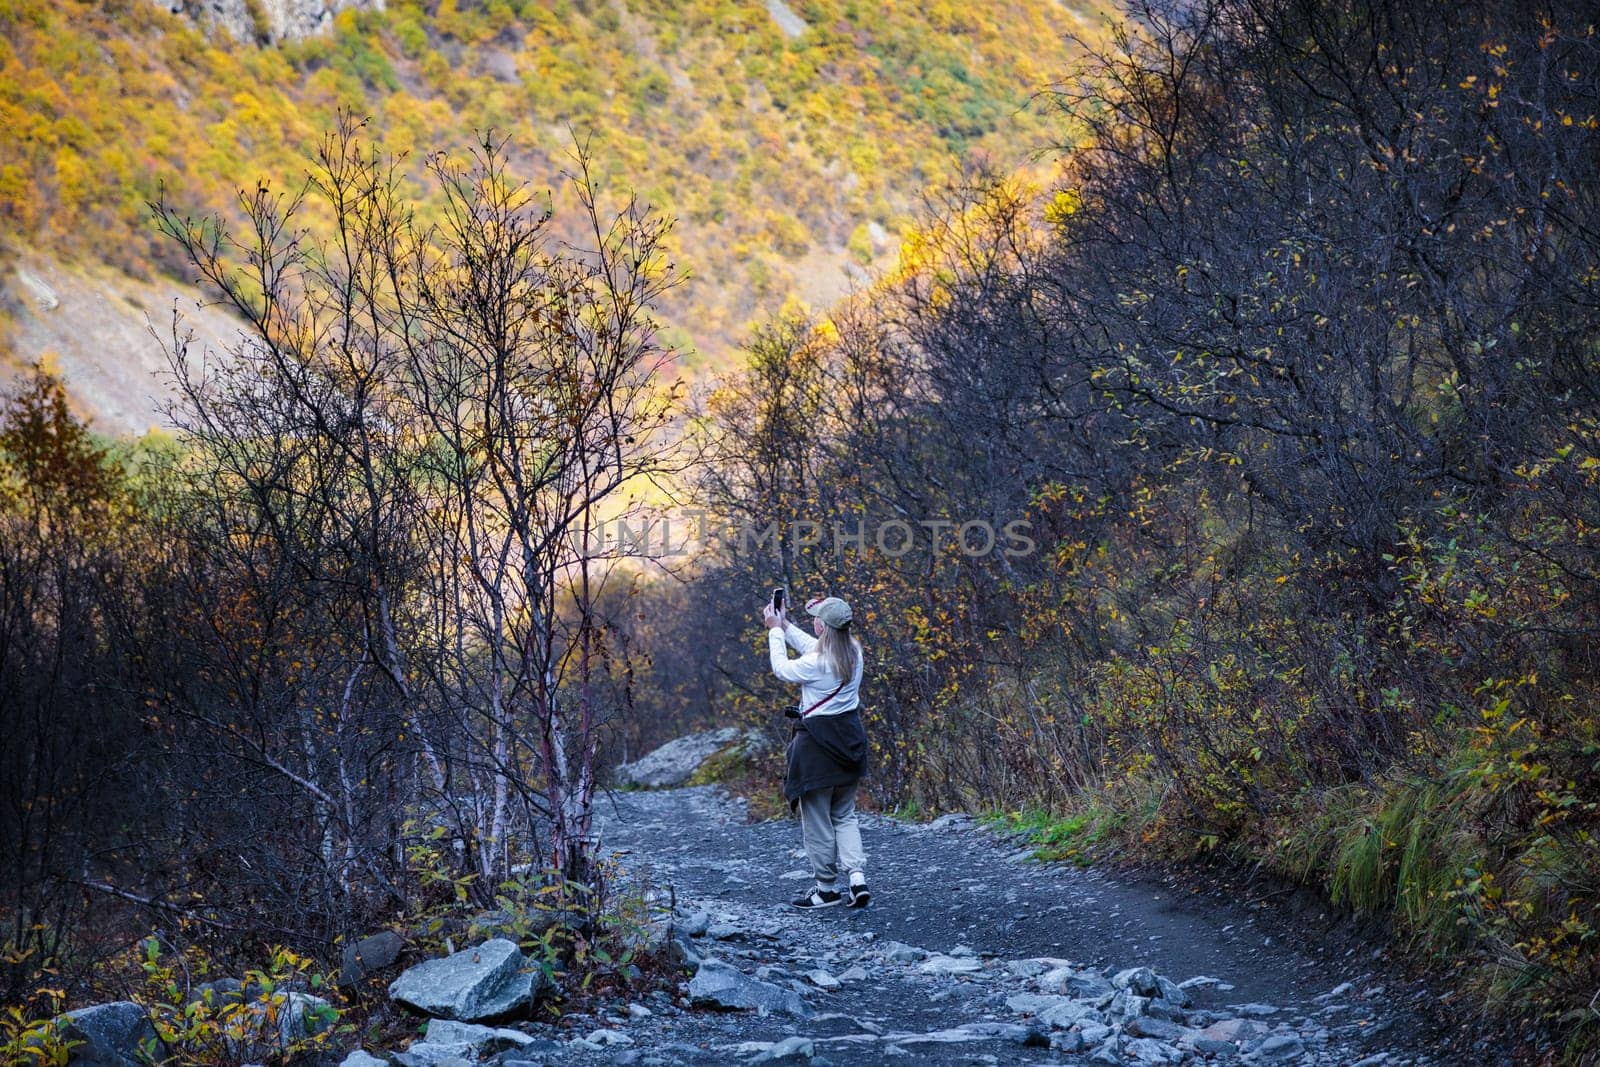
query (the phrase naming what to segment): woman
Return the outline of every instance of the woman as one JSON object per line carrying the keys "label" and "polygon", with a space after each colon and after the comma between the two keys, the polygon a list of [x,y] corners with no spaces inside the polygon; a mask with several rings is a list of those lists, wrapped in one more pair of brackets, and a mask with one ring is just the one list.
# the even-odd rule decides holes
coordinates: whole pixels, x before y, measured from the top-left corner
{"label": "woman", "polygon": [[[807,911],[847,903],[853,907],[865,906],[871,899],[864,872],[865,860],[854,804],[857,786],[865,764],[866,738],[858,710],[863,661],[861,645],[850,632],[851,610],[846,602],[833,596],[809,601],[805,608],[813,618],[813,638],[768,605],[764,611],[772,669],[779,679],[802,686],[795,733],[788,750],[784,793],[792,808],[799,806],[803,843],[814,873],[815,885],[791,904]],[[785,640],[802,654],[794,660],[788,657]],[[847,873],[843,889],[836,884],[841,868]]]}

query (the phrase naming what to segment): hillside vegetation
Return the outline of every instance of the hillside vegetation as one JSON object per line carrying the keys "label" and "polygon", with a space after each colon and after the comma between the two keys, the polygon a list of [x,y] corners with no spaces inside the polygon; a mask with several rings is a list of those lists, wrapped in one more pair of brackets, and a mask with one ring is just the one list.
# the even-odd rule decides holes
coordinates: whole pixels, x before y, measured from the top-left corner
{"label": "hillside vegetation", "polygon": [[[891,285],[818,321],[775,322],[707,406],[716,461],[702,469],[701,501],[732,525],[792,524],[780,545],[730,537],[692,586],[663,583],[632,629],[654,666],[647,704],[722,721],[744,713],[779,736],[781,694],[755,638],[764,588],[786,580],[797,602],[826,590],[850,598],[870,660],[862,707],[878,760],[868,780],[879,804],[921,810],[986,809],[1035,831],[1051,856],[1085,859],[1116,849],[1183,863],[1222,855],[1319,888],[1340,904],[1390,922],[1397,942],[1462,980],[1454,1004],[1545,1024],[1575,1061],[1600,1049],[1600,719],[1597,715],[1600,531],[1600,43],[1590,6],[1558,3],[1540,20],[1496,0],[1439,8],[1397,0],[1157,3],[1061,96],[1068,179],[1051,187],[976,181],[928,229]],[[1027,544],[985,533],[1027,520]]]}
{"label": "hillside vegetation", "polygon": [[[236,192],[265,177],[280,188],[297,183],[316,142],[342,109],[372,118],[372,134],[390,151],[411,153],[410,173],[426,189],[424,154],[469,146],[474,130],[496,129],[516,147],[515,172],[539,188],[554,187],[577,139],[594,136],[593,154],[613,200],[631,192],[677,221],[671,247],[688,279],[660,308],[677,346],[713,356],[726,353],[751,319],[795,296],[818,307],[845,290],[847,270],[888,256],[915,214],[920,193],[981,156],[1015,167],[1041,142],[1045,123],[1029,97],[1067,69],[1076,49],[1065,36],[1098,18],[1057,6],[806,2],[793,4],[782,25],[762,3],[580,0],[396,0],[383,11],[342,11],[329,34],[269,47],[210,33],[146,0],[0,1],[0,232],[8,243],[73,260],[108,261],[133,276],[183,268],[153,229],[146,205],[164,184],[173,203],[238,219]],[[436,189],[425,194],[424,215],[440,202]]]}

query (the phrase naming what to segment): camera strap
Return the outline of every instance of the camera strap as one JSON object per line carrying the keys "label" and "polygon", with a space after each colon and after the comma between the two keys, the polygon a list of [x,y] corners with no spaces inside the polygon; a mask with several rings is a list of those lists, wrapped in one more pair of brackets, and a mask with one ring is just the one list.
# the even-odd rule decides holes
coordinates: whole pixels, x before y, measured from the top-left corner
{"label": "camera strap", "polygon": [[841,681],[838,687],[831,693],[814,703],[808,708],[801,712],[800,717],[803,719],[820,706],[830,700],[841,692],[845,682]]}

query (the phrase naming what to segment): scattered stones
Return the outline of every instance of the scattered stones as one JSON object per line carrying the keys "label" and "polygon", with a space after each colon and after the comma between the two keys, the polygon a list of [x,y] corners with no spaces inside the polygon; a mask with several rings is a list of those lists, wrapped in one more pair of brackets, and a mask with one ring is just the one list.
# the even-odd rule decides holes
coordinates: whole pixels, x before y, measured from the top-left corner
{"label": "scattered stones", "polygon": [[[1079,911],[1082,898],[1044,896],[1045,869],[1020,870],[1012,881],[963,857],[977,838],[919,839],[920,853],[899,856],[883,845],[874,857],[890,907],[798,918],[783,907],[783,871],[795,840],[772,829],[746,841],[741,814],[711,789],[623,795],[620,803],[648,813],[646,823],[607,827],[625,849],[652,856],[646,875],[652,913],[660,916],[669,892],[678,903],[671,916],[646,926],[661,952],[689,960],[711,948],[719,958],[697,959],[676,986],[589,1004],[561,1021],[521,1024],[528,1047],[457,1040],[495,1031],[492,1027],[431,1023],[428,1037],[405,1052],[363,1060],[351,1053],[349,1067],[502,1067],[567,1064],[577,1067],[680,1067],[697,1063],[821,1065],[880,1062],[915,1055],[936,1063],[997,1064],[1054,1061],[1144,1067],[1193,1067],[1230,1061],[1256,1067],[1337,1067],[1357,1060],[1386,1013],[1366,1010],[1356,1030],[1357,989],[1375,976],[1351,973],[1354,983],[1324,980],[1315,1008],[1297,989],[1253,977],[1240,981],[1241,997],[1282,996],[1282,1004],[1220,1005],[1230,984],[1204,973],[1179,982],[1157,970],[1179,932],[1135,903],[1092,926]],[[913,870],[961,898],[944,902],[947,919],[925,923],[919,900],[904,911],[909,886],[895,882]],[[996,951],[1013,943],[1067,955],[1007,959]],[[894,937],[945,946],[931,953]],[[956,833],[966,820],[951,819],[938,828]],[[1118,957],[1150,965],[1103,966]],[[1228,967],[1239,958],[1223,955],[1211,967]],[[707,826],[723,841],[703,846]],[[862,816],[874,833],[882,815]],[[856,1014],[812,1011],[834,1005]],[[709,1014],[724,1009],[747,1013],[738,1017]],[[220,987],[213,996],[238,995]]]}

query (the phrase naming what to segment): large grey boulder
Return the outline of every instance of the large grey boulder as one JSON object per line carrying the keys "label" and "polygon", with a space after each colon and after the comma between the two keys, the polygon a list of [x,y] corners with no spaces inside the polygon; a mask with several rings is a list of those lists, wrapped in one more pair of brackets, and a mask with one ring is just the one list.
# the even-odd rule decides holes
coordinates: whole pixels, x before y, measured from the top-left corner
{"label": "large grey boulder", "polygon": [[154,1027],[145,1008],[134,1002],[112,1002],[67,1012],[57,1018],[56,1023],[64,1040],[70,1042],[81,1042],[71,1052],[71,1063],[76,1067],[139,1067],[146,1062],[141,1050],[145,1042],[156,1039]]}
{"label": "large grey boulder", "polygon": [[796,992],[746,976],[736,968],[719,960],[707,959],[702,962],[690,982],[689,993],[692,1004],[726,1009],[780,1011],[800,1017],[807,1017],[810,1013]]}
{"label": "large grey boulder", "polygon": [[615,772],[619,784],[653,788],[673,787],[685,783],[709,758],[741,737],[740,729],[730,727],[681,737],[662,746],[633,762],[620,765]]}
{"label": "large grey boulder", "polygon": [[435,1017],[466,1022],[491,1021],[525,1014],[531,1007],[537,991],[543,984],[543,973],[528,965],[515,943],[500,937],[445,957],[429,960],[408,969],[389,986],[389,998]]}

